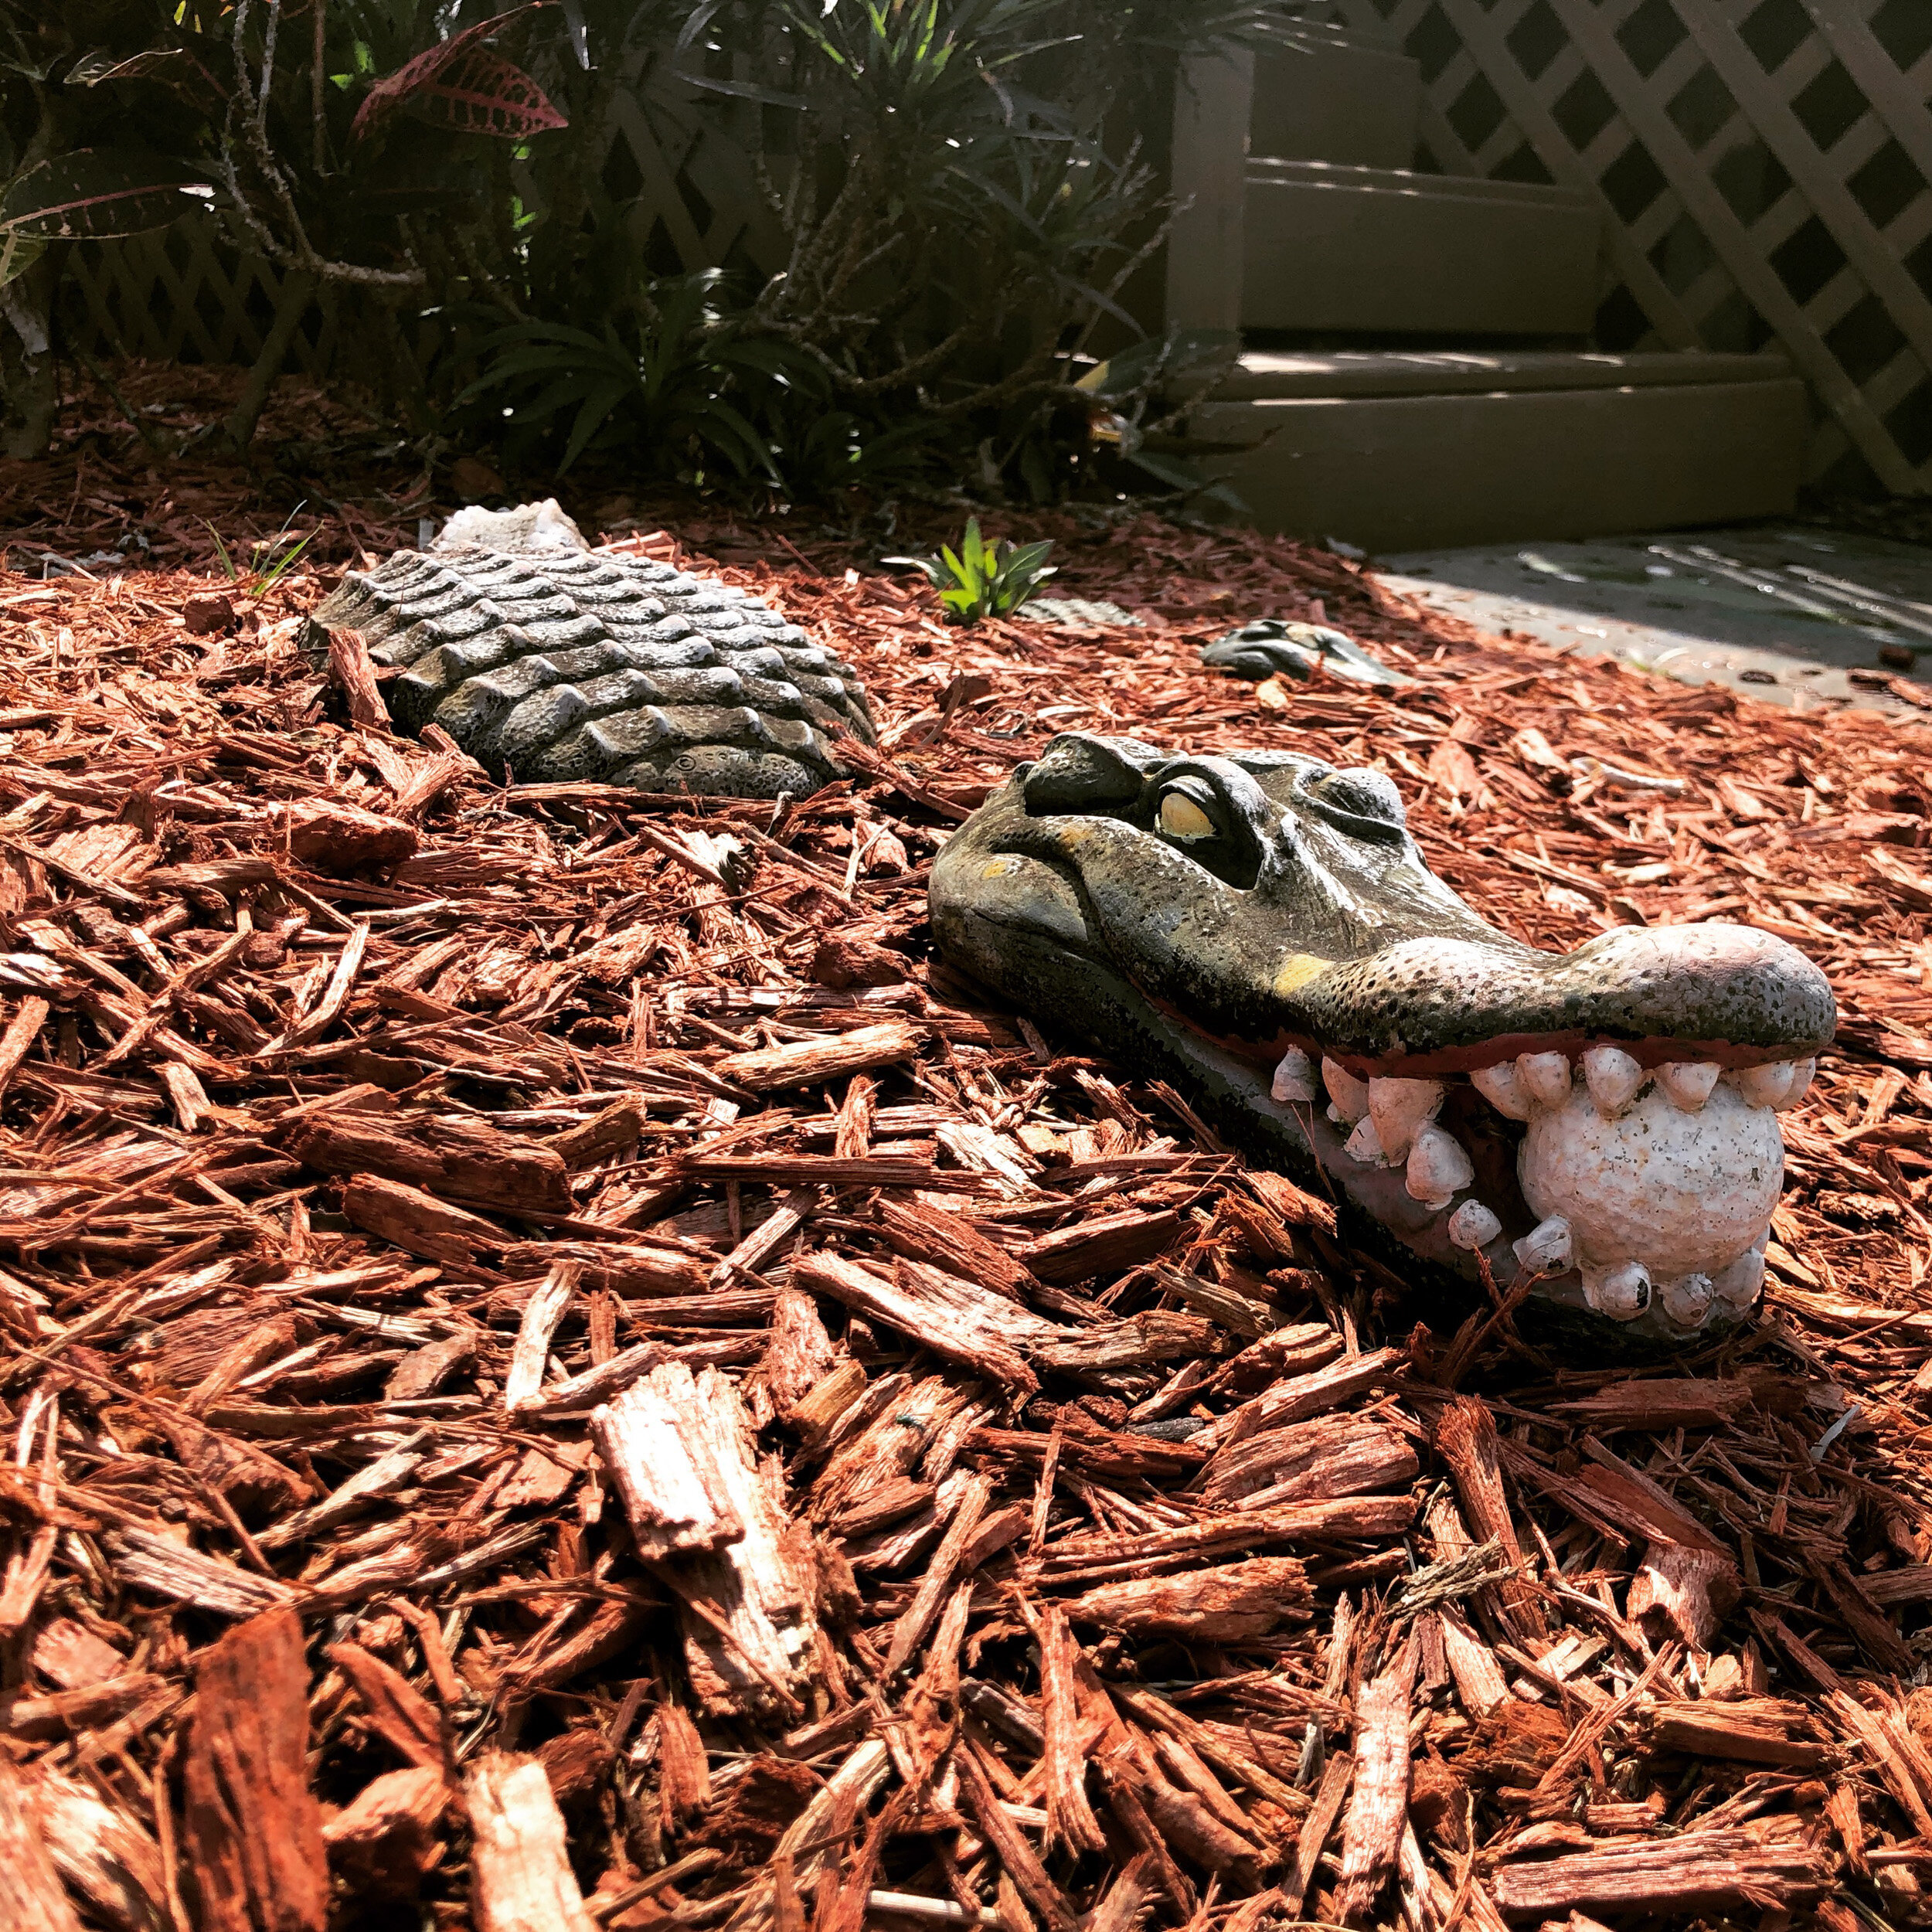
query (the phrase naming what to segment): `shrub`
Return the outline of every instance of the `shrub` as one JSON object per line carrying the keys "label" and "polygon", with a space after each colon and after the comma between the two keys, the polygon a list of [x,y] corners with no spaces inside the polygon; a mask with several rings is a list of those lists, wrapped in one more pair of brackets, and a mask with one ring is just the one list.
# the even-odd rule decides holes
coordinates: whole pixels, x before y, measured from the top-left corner
{"label": "shrub", "polygon": [[[138,232],[196,208],[234,245],[276,264],[293,283],[230,434],[243,443],[308,296],[350,303],[398,383],[397,405],[424,425],[436,414],[560,463],[645,456],[669,473],[753,481],[796,495],[937,462],[1041,497],[1062,488],[1085,443],[1090,404],[1070,388],[1104,328],[1124,342],[1138,332],[1121,297],[1161,240],[1162,193],[1134,129],[1160,122],[1159,94],[1182,47],[1275,34],[1294,0],[529,0],[492,14],[474,0],[69,0],[50,20],[44,0],[0,0],[0,266],[19,344],[3,376],[22,440],[32,440],[29,392],[48,367],[63,251],[77,240]],[[672,93],[699,100],[697,135],[736,145],[786,252],[775,274],[740,260],[700,282],[655,273],[643,199],[607,169],[615,121]],[[402,322],[435,321],[426,365],[405,348]]]}

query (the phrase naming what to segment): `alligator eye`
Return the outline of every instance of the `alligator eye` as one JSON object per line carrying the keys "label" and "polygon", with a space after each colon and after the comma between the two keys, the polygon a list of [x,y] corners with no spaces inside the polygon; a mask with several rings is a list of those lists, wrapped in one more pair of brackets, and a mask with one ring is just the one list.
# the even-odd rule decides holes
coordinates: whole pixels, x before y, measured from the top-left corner
{"label": "alligator eye", "polygon": [[1158,812],[1162,831],[1173,837],[1191,839],[1215,836],[1219,829],[1200,804],[1180,791],[1170,791],[1162,798]]}

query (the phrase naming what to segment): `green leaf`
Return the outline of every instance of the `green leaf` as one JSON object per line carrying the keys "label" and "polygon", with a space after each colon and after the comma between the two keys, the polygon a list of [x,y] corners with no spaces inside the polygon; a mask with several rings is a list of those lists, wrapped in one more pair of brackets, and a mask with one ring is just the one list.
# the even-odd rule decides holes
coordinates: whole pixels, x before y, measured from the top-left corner
{"label": "green leaf", "polygon": [[682,83],[713,93],[753,100],[760,104],[793,111],[808,111],[815,104],[808,97],[753,83],[719,78],[679,70],[675,77]]}
{"label": "green leaf", "polygon": [[0,288],[26,272],[45,253],[47,244],[43,241],[23,237],[15,232],[9,231],[0,234]]}
{"label": "green leaf", "polygon": [[560,476],[569,469],[624,398],[627,386],[621,383],[607,383],[593,390],[580,407],[564,454],[558,466],[557,474]]}
{"label": "green leaf", "polygon": [[216,191],[203,172],[161,156],[128,150],[80,149],[37,165],[15,177],[0,199],[0,230],[32,240],[101,239],[135,234],[166,226],[185,213],[205,209]]}

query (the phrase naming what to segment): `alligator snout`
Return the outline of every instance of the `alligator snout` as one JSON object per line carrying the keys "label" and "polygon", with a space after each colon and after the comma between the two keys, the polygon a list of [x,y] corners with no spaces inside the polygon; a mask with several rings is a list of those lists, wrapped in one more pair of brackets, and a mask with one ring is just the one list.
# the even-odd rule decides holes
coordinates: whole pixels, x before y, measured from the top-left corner
{"label": "alligator snout", "polygon": [[953,837],[935,866],[931,896],[935,937],[955,963],[1046,1017],[1090,1035],[1127,1063],[1181,1080],[1230,1138],[1262,1157],[1324,1179],[1372,1236],[1460,1274],[1533,1278],[1537,1297],[1665,1342],[1736,1320],[1758,1296],[1768,1222],[1782,1182],[1781,1111],[1801,1099],[1837,1019],[1829,985],[1812,962],[1775,936],[1728,924],[1617,929],[1561,956],[1539,951],[1490,927],[1426,867],[1387,777],[1283,753],[1175,759],[1138,741],[1063,734]]}

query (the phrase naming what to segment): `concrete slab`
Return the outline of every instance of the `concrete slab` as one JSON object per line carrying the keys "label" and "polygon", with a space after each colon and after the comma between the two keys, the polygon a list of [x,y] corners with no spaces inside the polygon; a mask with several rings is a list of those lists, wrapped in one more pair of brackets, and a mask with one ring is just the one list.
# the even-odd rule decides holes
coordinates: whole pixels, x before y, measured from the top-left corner
{"label": "concrete slab", "polygon": [[1518,631],[1582,655],[1609,655],[1695,684],[1715,681],[1794,708],[1829,702],[1900,713],[1914,708],[1888,687],[1892,679],[1923,689],[1932,705],[1932,549],[1849,532],[1778,526],[1409,553],[1377,560],[1376,570],[1392,589],[1491,631]]}

